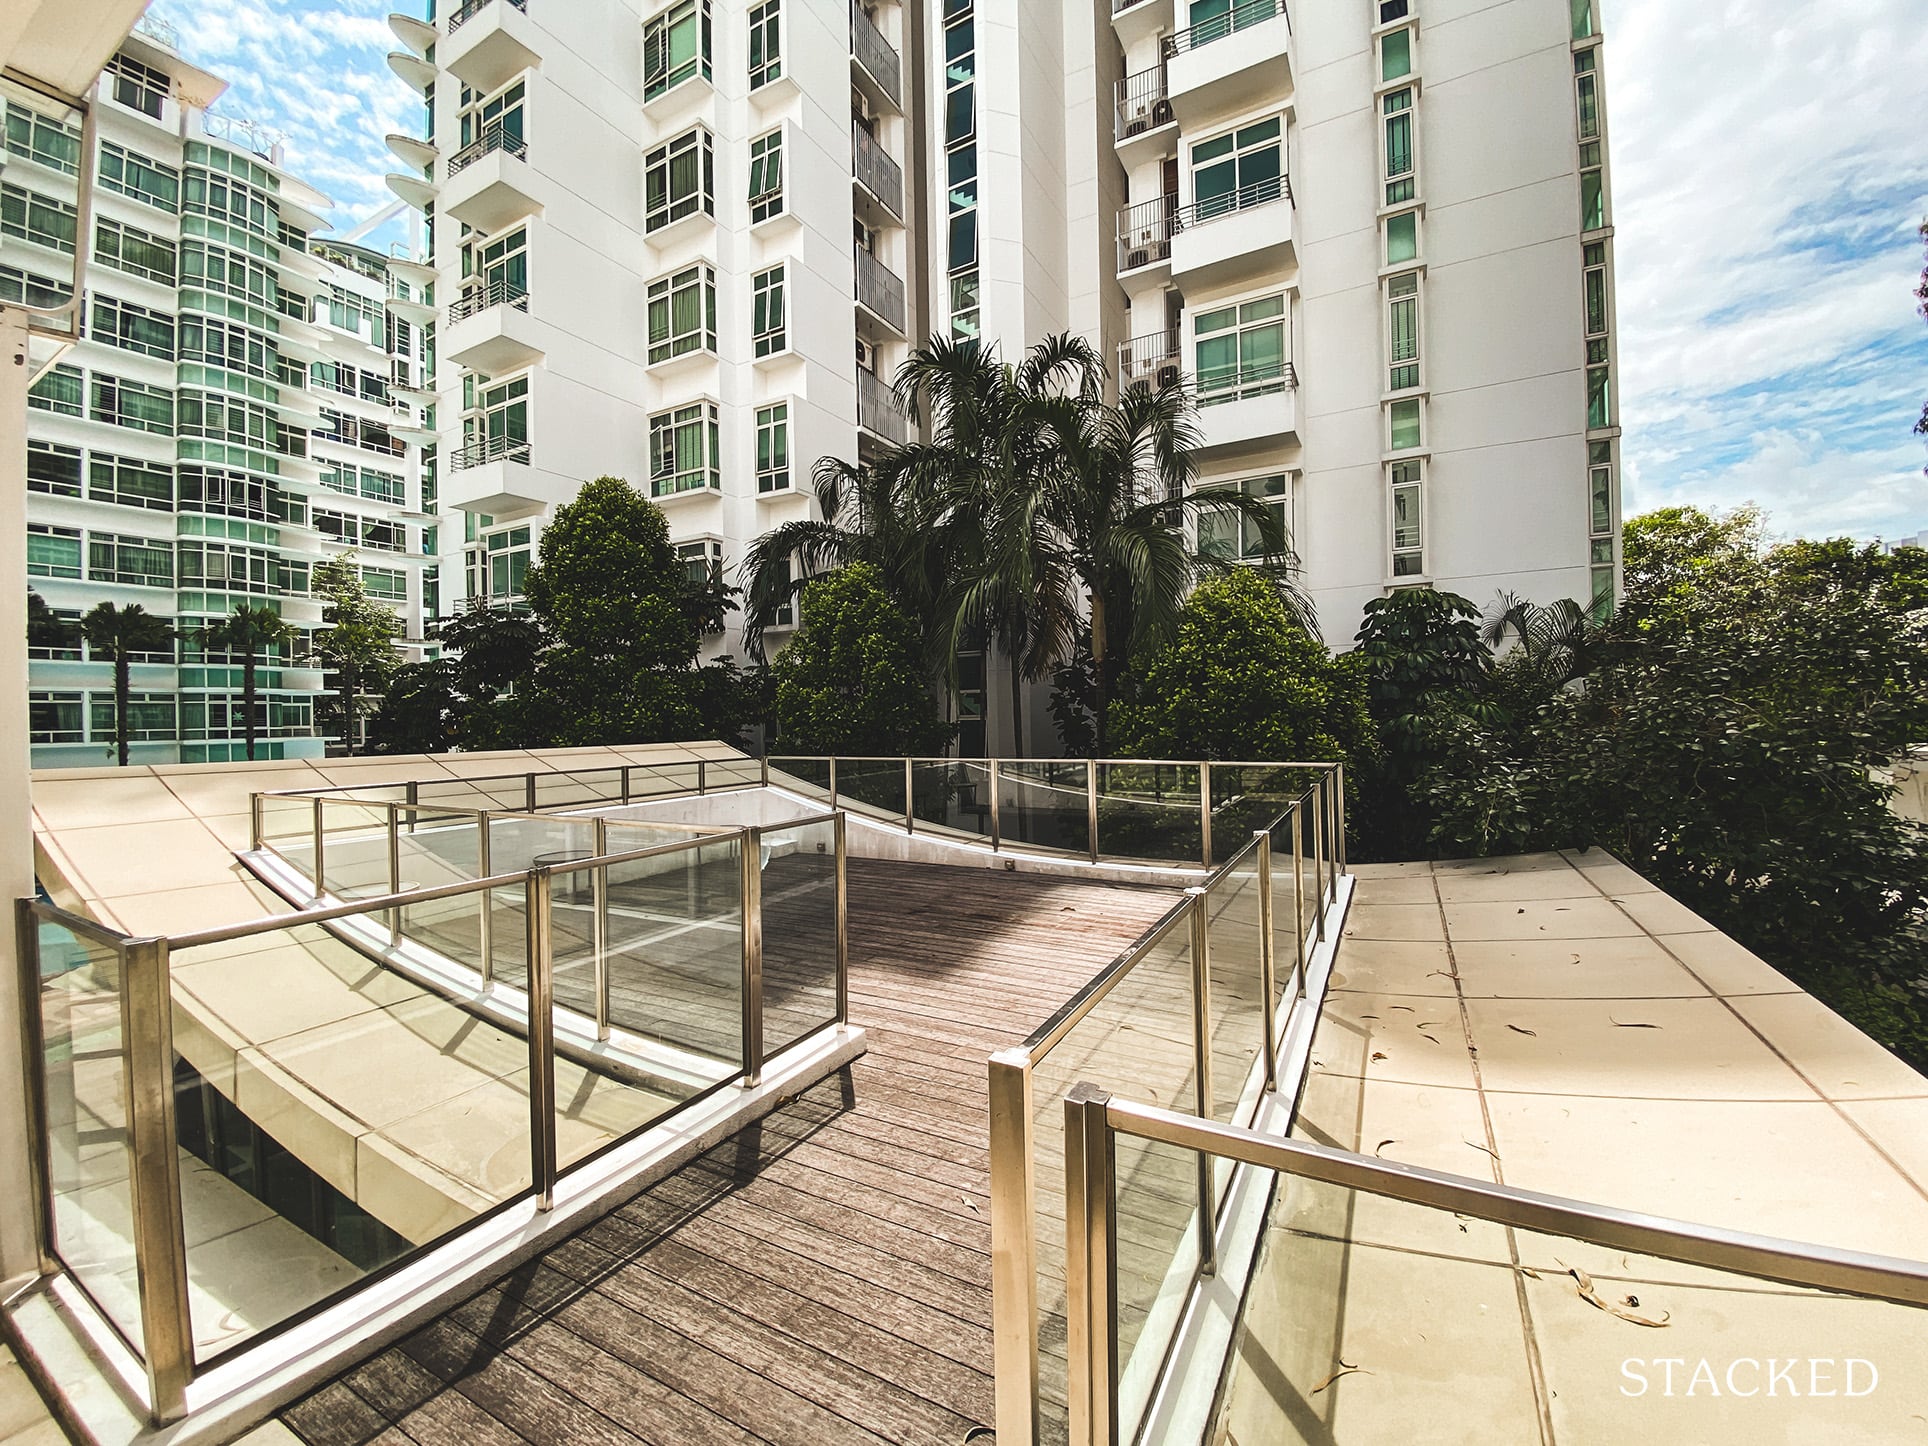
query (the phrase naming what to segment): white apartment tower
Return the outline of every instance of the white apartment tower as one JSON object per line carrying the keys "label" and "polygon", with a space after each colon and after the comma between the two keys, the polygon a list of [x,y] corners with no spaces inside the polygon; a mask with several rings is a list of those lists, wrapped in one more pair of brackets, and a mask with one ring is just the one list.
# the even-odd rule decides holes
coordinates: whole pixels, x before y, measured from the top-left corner
{"label": "white apartment tower", "polygon": [[[391,19],[406,46],[390,63],[428,98],[429,139],[391,138],[408,169],[390,185],[434,219],[443,505],[463,515],[442,528],[445,610],[460,596],[513,598],[544,515],[597,473],[623,474],[664,505],[679,546],[732,578],[751,539],[808,509],[809,466],[905,434],[880,380],[929,331],[985,336],[1010,357],[1054,330],[1086,335],[1114,360],[1121,383],[1182,377],[1197,389],[1205,485],[1245,488],[1283,516],[1329,643],[1347,645],[1366,601],[1402,586],[1602,603],[1614,595],[1619,523],[1610,204],[1596,0],[1344,0],[1316,7],[1261,0],[939,0],[843,6],[794,0],[444,0],[439,20]],[[1000,746],[999,670],[966,659],[959,716],[991,720],[961,746]],[[1223,534],[1202,545],[1240,557],[1248,539]]]}
{"label": "white apartment tower", "polygon": [[[97,85],[95,153],[85,155],[83,129],[56,103],[11,79],[0,83],[6,128],[0,168],[0,299],[55,306],[70,296],[83,252],[84,326],[79,340],[30,390],[27,435],[29,584],[64,621],[75,622],[98,603],[136,604],[175,625],[176,643],[131,662],[131,760],[141,763],[223,761],[246,756],[240,661],[205,647],[199,633],[239,604],[272,606],[298,633],[294,648],[265,657],[258,675],[257,757],[321,756],[328,744],[314,724],[323,674],[305,665],[302,641],[323,618],[307,582],[316,561],[354,550],[369,590],[398,609],[407,635],[420,638],[424,533],[416,413],[390,399],[390,383],[420,367],[419,342],[387,315],[392,282],[385,259],[364,249],[310,241],[330,203],[285,171],[274,140],[210,110],[226,84],[185,61],[162,29],[130,35]],[[31,741],[37,767],[112,763],[113,668],[78,638],[29,650]]]}

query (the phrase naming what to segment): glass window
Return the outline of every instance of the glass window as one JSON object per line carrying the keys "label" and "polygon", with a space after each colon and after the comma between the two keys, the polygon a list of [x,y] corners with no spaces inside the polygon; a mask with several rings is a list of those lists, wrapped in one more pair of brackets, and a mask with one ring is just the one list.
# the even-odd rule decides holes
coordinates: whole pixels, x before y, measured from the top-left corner
{"label": "glass window", "polygon": [[30,743],[37,744],[79,743],[85,741],[83,726],[83,695],[78,692],[37,692],[30,692]]}
{"label": "glass window", "polygon": [[91,581],[140,586],[171,587],[173,582],[173,542],[94,533],[88,539],[88,576]]}
{"label": "glass window", "polygon": [[0,302],[13,302],[35,307],[51,307],[63,304],[71,294],[71,283],[61,282],[10,266],[0,264]]}
{"label": "glass window", "polygon": [[1292,384],[1287,342],[1287,303],[1283,293],[1197,314],[1195,325],[1196,382],[1201,406],[1279,391]]}
{"label": "glass window", "polygon": [[77,529],[62,528],[39,524],[29,524],[27,530],[27,569],[28,575],[75,580],[81,579],[81,532]]}
{"label": "glass window", "polygon": [[209,216],[278,242],[280,230],[278,201],[263,190],[229,177],[190,166],[182,179],[181,208],[184,212]]}
{"label": "glass window", "polygon": [[1583,251],[1584,322],[1586,335],[1590,337],[1604,335],[1608,329],[1608,313],[1606,247],[1604,241],[1585,244]]}
{"label": "glass window", "polygon": [[690,490],[720,489],[719,454],[720,450],[718,413],[715,404],[703,401],[652,416],[650,426],[650,488],[652,497],[663,497]]}
{"label": "glass window", "polygon": [[100,147],[98,183],[105,188],[170,213],[179,212],[180,178],[179,171],[104,140]]}
{"label": "glass window", "polygon": [[523,526],[485,535],[482,544],[487,595],[493,601],[522,596],[531,562],[532,528]]}
{"label": "glass window", "polygon": [[0,234],[9,235],[55,250],[71,254],[76,251],[77,213],[74,206],[11,184],[0,184]]}
{"label": "glass window", "polygon": [[714,215],[714,182],[711,134],[700,126],[647,153],[645,231],[654,231],[698,212]]}
{"label": "glass window", "polygon": [[1282,127],[1279,118],[1271,118],[1191,147],[1194,213],[1199,221],[1277,199],[1282,193]]}
{"label": "glass window", "polygon": [[60,496],[79,497],[81,493],[81,453],[79,449],[30,438],[27,444],[27,483],[29,490]]}
{"label": "glass window", "polygon": [[1413,211],[1387,218],[1386,225],[1386,261],[1389,265],[1414,260],[1418,254],[1418,214]]}
{"label": "glass window", "polygon": [[950,288],[950,304],[953,338],[965,339],[979,335],[981,327],[980,314],[980,274],[975,269],[952,274]]}
{"label": "glass window", "polygon": [[788,405],[780,402],[759,408],[756,414],[756,459],[758,492],[765,493],[787,490],[791,487],[788,429]]}
{"label": "glass window", "polygon": [[1612,426],[1612,411],[1609,369],[1603,358],[1598,364],[1589,365],[1587,372],[1588,426],[1591,430]]}
{"label": "glass window", "polygon": [[[1581,177],[1581,194],[1582,228],[1585,232],[1600,229],[1606,225],[1603,171],[1597,168],[1583,170]],[[1598,143],[1591,143],[1596,150]]]}
{"label": "glass window", "polygon": [[[126,720],[127,737],[132,741],[174,741],[177,735],[176,720],[176,697],[169,693],[129,693]],[[91,728],[96,741],[115,737],[115,704],[111,693],[90,694]]]}
{"label": "glass window", "polygon": [[1389,369],[1387,389],[1395,392],[1420,386],[1419,277],[1417,272],[1408,272],[1390,278],[1387,283],[1387,350]]}
{"label": "glass window", "polygon": [[105,69],[114,77],[113,96],[117,103],[139,111],[155,119],[160,119],[163,113],[163,104],[171,89],[171,80],[165,72],[142,63],[124,54],[115,54]]}
{"label": "glass window", "polygon": [[716,351],[716,296],[714,271],[706,265],[689,268],[651,283],[648,289],[649,362],[653,364],[701,350]]}
{"label": "glass window", "polygon": [[165,464],[95,453],[89,458],[88,493],[92,500],[159,511],[172,511],[174,506],[174,470]]}
{"label": "glass window", "polygon": [[524,150],[524,107],[526,83],[519,80],[489,96],[465,86],[461,90],[459,116],[459,135],[461,148],[480,146],[477,155],[496,150],[506,151],[513,156],[520,156]]}
{"label": "glass window", "polygon": [[752,7],[749,14],[749,87],[753,90],[782,77],[781,17],[779,0],[768,0]]}
{"label": "glass window", "polygon": [[464,419],[465,448],[471,463],[500,459],[526,461],[528,457],[528,378],[523,376],[476,388],[475,407]]}
{"label": "glass window", "polygon": [[782,166],[782,133],[780,129],[751,141],[750,148],[749,196],[751,220],[753,224],[766,220],[781,213],[784,208]]}
{"label": "glass window", "polygon": [[174,243],[112,220],[102,219],[97,226],[95,258],[105,265],[172,286],[177,278],[177,251]]}
{"label": "glass window", "polygon": [[[1199,548],[1202,554],[1226,561],[1255,560],[1265,557],[1264,537],[1255,521],[1241,512],[1201,512],[1199,522]],[[1289,477],[1284,474],[1273,474],[1221,485],[1225,488],[1235,487],[1257,501],[1268,511],[1289,540],[1291,530]]]}
{"label": "glass window", "polygon": [[1409,13],[1409,0],[1380,0],[1378,7],[1378,20],[1380,24],[1387,24],[1406,17]]}
{"label": "glass window", "polygon": [[362,584],[371,598],[396,602],[405,601],[407,597],[407,575],[403,571],[378,567],[362,566],[359,571]]}
{"label": "glass window", "polygon": [[1385,204],[1396,205],[1413,199],[1415,195],[1413,91],[1408,87],[1383,96],[1385,174],[1387,179]]}
{"label": "glass window", "polygon": [[1380,38],[1381,81],[1391,81],[1410,74],[1412,70],[1411,52],[1412,32],[1409,28],[1389,32]]}
{"label": "glass window", "polygon": [[148,355],[173,360],[175,355],[175,321],[171,316],[131,303],[97,294],[91,302],[89,335],[96,341]]}
{"label": "glass window", "polygon": [[787,332],[785,312],[785,266],[779,265],[755,274],[752,279],[753,295],[753,321],[752,336],[755,357],[763,357],[784,350],[787,346]]}
{"label": "glass window", "polygon": [[656,99],[675,86],[700,74],[707,81],[711,75],[712,25],[709,0],[683,0],[646,22],[644,29],[644,102]]}
{"label": "glass window", "polygon": [[1593,0],[1570,0],[1572,35],[1574,39],[1587,39],[1596,33]]}
{"label": "glass window", "polygon": [[10,100],[5,103],[4,147],[8,152],[71,176],[78,175],[81,152],[81,132],[79,128],[50,118]]}
{"label": "glass window", "polygon": [[83,375],[79,368],[62,363],[43,373],[29,389],[27,401],[30,407],[63,415],[78,417],[82,415],[84,390]]}
{"label": "glass window", "polygon": [[1413,577],[1423,575],[1423,526],[1421,490],[1422,464],[1415,460],[1394,463],[1389,470],[1391,495],[1392,573],[1393,577]]}
{"label": "glass window", "polygon": [[1422,445],[1421,403],[1417,398],[1394,401],[1388,406],[1389,432],[1389,449],[1396,451],[1412,449]]}

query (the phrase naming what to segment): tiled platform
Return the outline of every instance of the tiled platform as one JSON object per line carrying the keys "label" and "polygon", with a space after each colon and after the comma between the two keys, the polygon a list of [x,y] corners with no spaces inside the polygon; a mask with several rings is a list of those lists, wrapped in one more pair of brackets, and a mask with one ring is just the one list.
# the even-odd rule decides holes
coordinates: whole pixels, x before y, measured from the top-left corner
{"label": "tiled platform", "polygon": [[59,1446],[68,1439],[53,1419],[36,1389],[7,1346],[0,1343],[0,1446]]}
{"label": "tiled platform", "polygon": [[[1314,1052],[1298,1130],[1301,1137],[1446,1171],[1684,1220],[1917,1259],[1928,1246],[1928,1082],[1750,953],[1610,857],[1596,853],[1362,868]],[[1524,1234],[1443,1213],[1293,1181],[1276,1210],[1249,1304],[1226,1425],[1235,1442],[1872,1442],[1921,1439],[1920,1371],[1928,1357],[1928,1312],[1831,1297]],[[1800,1358],[1799,1395],[1747,1362]],[[1583,1300],[1577,1266],[1603,1301],[1658,1325],[1635,1323]],[[1848,1396],[1845,1358],[1871,1360],[1879,1384],[1858,1367]],[[1717,1386],[1687,1391],[1703,1357]],[[1682,1361],[1667,1395],[1663,1357]]]}

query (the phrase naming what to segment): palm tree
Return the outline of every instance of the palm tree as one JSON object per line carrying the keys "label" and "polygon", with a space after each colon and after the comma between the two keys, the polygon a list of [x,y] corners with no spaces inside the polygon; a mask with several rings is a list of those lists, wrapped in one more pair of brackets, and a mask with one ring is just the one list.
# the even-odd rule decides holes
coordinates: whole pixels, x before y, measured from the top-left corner
{"label": "palm tree", "polygon": [[257,723],[256,714],[256,678],[259,659],[269,648],[289,646],[294,640],[295,632],[271,607],[244,604],[238,604],[230,615],[205,627],[201,635],[204,648],[242,655],[246,756],[250,762],[256,758]]}
{"label": "palm tree", "polygon": [[41,595],[29,588],[27,595],[27,640],[30,647],[57,650],[73,647],[77,639],[77,625],[60,617]]}
{"label": "palm tree", "polygon": [[82,618],[81,628],[94,655],[114,661],[115,743],[119,767],[129,763],[129,706],[131,654],[159,651],[170,646],[175,635],[173,627],[166,620],[146,613],[139,604],[120,606],[104,601]]}

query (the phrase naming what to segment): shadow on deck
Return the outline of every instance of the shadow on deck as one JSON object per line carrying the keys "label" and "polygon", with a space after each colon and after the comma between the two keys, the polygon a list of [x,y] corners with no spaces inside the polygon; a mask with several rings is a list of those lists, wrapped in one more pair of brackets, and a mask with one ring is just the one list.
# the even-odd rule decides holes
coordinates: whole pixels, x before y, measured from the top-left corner
{"label": "shadow on deck", "polygon": [[1169,907],[1172,893],[976,870],[850,860],[850,1018],[868,1031],[869,1053],[850,1067],[282,1413],[283,1424],[314,1446],[369,1442],[593,1442],[956,1443],[993,1418],[985,1061],[992,1051],[1020,1040]]}

